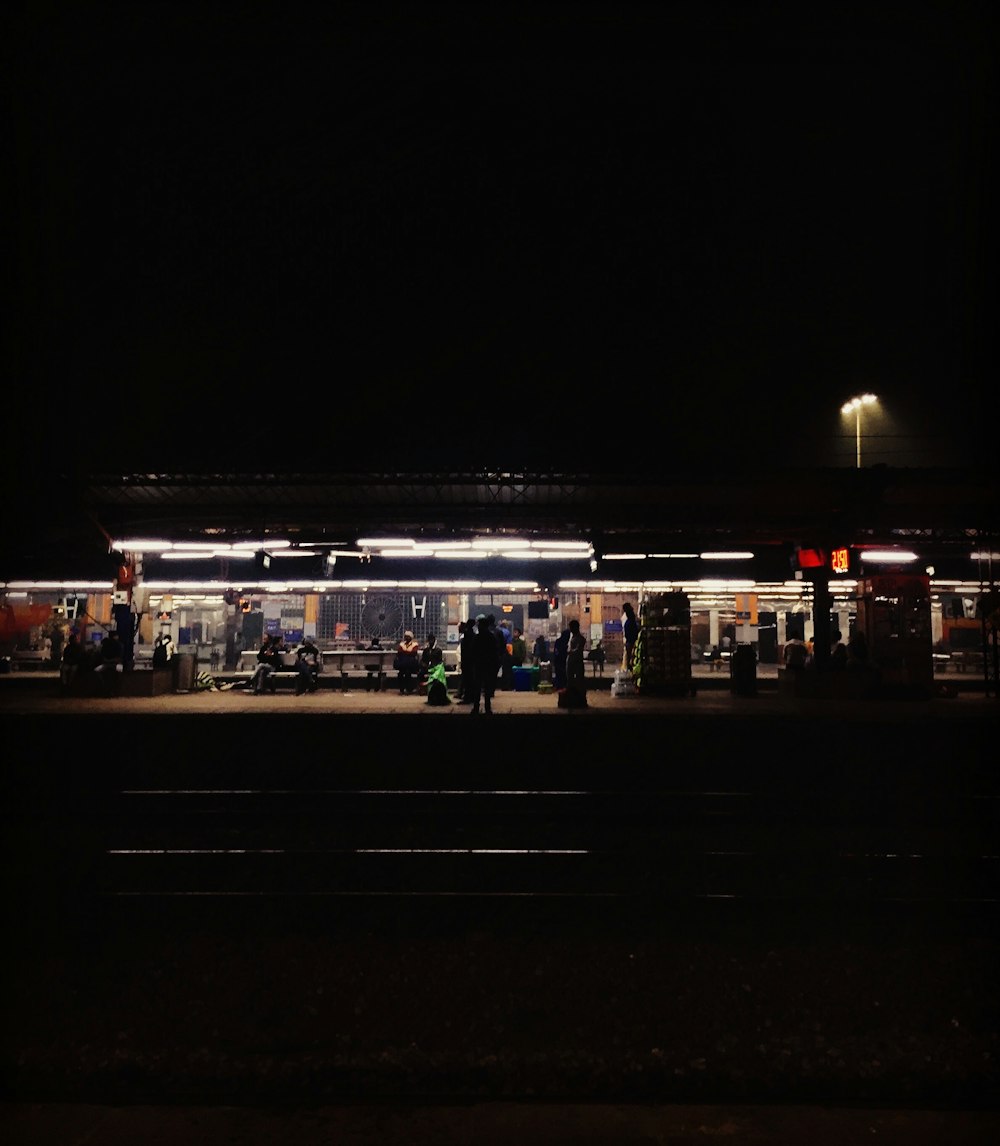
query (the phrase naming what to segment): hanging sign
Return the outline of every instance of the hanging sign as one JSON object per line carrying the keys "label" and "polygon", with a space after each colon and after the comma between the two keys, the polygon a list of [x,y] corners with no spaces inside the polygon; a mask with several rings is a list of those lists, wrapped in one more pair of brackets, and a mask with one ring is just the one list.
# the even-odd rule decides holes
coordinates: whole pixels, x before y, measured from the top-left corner
{"label": "hanging sign", "polygon": [[736,623],[755,625],[758,623],[758,598],[756,593],[736,593],[735,598]]}

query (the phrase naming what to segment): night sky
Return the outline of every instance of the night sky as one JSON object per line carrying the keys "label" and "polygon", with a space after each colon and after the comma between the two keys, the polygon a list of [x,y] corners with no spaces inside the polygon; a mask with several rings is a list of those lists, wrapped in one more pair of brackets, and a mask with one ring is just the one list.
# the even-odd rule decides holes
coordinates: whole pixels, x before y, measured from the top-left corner
{"label": "night sky", "polygon": [[666,4],[652,5],[21,5],[6,46],[12,126],[13,320],[8,335],[7,393],[25,401],[9,456],[47,454],[106,467],[403,468],[665,465],[854,465],[854,428],[838,412],[844,400],[867,389],[881,396],[881,413],[866,424],[865,464],[915,466],[981,463],[997,421],[985,369],[993,315],[985,301],[995,195],[995,42],[988,4],[950,2],[897,5]]}

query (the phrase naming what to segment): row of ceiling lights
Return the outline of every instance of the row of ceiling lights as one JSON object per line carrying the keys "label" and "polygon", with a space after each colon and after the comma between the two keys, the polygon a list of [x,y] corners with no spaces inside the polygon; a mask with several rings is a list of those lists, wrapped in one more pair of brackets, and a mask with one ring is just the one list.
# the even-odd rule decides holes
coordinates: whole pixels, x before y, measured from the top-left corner
{"label": "row of ceiling lights", "polygon": [[[590,542],[554,540],[533,541],[519,538],[482,538],[454,541],[418,541],[408,538],[362,538],[357,539],[354,549],[334,549],[312,543],[293,543],[286,539],[270,539],[230,543],[210,542],[176,542],[148,539],[125,539],[112,542],[112,548],[138,555],[156,554],[165,559],[184,560],[219,558],[252,560],[263,554],[285,558],[326,556],[333,565],[338,557],[368,560],[373,556],[392,559],[427,558],[450,560],[479,560],[496,557],[519,560],[557,560],[588,559],[594,571],[598,561],[634,561],[651,559],[752,560],[756,554],[746,550],[687,552],[598,552]],[[903,564],[919,560],[918,555],[908,549],[872,549],[862,550],[864,562]],[[971,553],[970,560],[997,558],[993,554]]]}

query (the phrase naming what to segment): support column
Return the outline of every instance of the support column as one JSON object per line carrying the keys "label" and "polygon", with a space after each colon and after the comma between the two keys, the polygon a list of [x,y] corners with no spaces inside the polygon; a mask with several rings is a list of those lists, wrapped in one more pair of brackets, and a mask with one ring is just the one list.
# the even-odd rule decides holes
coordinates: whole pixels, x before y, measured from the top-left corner
{"label": "support column", "polygon": [[816,668],[823,669],[829,666],[831,639],[831,613],[833,598],[829,588],[829,570],[824,566],[809,571],[813,589],[813,657]]}

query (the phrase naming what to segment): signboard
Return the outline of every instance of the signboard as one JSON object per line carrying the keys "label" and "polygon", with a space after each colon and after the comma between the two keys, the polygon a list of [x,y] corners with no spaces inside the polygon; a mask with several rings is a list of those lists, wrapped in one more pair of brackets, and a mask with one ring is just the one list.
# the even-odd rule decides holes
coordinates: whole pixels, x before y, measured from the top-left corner
{"label": "signboard", "polygon": [[830,556],[830,565],[832,572],[840,574],[847,574],[850,570],[850,557],[849,550],[845,547],[832,549]]}
{"label": "signboard", "polygon": [[736,623],[758,625],[758,598],[756,593],[736,593],[735,598]]}

